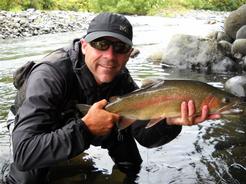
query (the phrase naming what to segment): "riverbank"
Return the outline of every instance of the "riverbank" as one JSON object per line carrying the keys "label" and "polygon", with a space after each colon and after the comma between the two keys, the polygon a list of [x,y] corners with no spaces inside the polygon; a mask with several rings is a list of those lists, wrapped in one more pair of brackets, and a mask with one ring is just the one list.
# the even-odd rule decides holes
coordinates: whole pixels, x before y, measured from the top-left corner
{"label": "riverbank", "polygon": [[[94,17],[93,13],[82,12],[64,11],[47,11],[30,9],[25,11],[15,13],[6,11],[0,11],[0,39],[16,38],[21,37],[27,37],[45,34],[66,32],[79,31],[87,28],[89,21]],[[189,18],[193,18],[198,19],[207,20],[209,24],[214,24],[218,22],[223,22],[228,14],[227,12],[220,12],[197,10],[189,11],[191,12],[176,15],[176,17]]]}
{"label": "riverbank", "polygon": [[12,12],[0,11],[0,39],[16,38],[21,37],[27,37],[45,34],[65,32],[76,31],[86,29],[88,23],[94,15],[91,13],[84,13],[68,11],[44,11],[29,9],[29,10],[16,13]]}

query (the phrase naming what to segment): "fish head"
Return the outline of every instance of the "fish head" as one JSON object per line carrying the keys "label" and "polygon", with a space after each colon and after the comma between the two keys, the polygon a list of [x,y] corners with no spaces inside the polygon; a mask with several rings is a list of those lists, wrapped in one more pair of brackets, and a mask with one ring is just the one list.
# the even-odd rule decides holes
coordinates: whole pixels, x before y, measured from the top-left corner
{"label": "fish head", "polygon": [[203,103],[205,106],[205,104],[208,105],[209,108],[211,113],[217,113],[223,115],[236,115],[244,113],[246,109],[246,102],[239,97],[232,95],[229,93],[225,93],[221,94],[216,94],[207,96]]}

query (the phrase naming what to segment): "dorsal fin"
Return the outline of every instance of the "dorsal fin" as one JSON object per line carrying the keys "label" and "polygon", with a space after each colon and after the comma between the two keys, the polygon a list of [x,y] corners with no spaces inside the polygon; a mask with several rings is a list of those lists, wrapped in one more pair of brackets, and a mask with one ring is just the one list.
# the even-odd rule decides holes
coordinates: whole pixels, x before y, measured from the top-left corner
{"label": "dorsal fin", "polygon": [[152,86],[161,83],[159,82],[163,82],[163,80],[161,79],[154,79],[148,78],[150,79],[146,78],[148,79],[144,79],[142,82],[141,88],[151,87]]}
{"label": "dorsal fin", "polygon": [[130,95],[141,92],[144,92],[152,88],[156,88],[163,85],[165,81],[160,79],[156,80],[155,82],[151,83],[149,83],[138,89],[133,91],[132,92],[125,95],[121,96],[122,97]]}
{"label": "dorsal fin", "polygon": [[119,99],[121,97],[117,96],[113,96],[109,98],[109,103],[113,102]]}

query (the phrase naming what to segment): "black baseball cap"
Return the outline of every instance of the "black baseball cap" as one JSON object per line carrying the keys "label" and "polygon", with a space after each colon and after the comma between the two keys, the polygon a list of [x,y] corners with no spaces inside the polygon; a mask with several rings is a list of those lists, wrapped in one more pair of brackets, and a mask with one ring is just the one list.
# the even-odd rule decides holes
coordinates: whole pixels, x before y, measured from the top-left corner
{"label": "black baseball cap", "polygon": [[111,13],[100,13],[94,18],[92,20],[89,25],[87,32],[87,33],[84,38],[87,42],[90,42],[98,38],[108,36],[116,38],[122,41],[123,42],[128,44],[132,46],[132,36],[133,38],[132,26],[131,24],[125,16],[119,14]]}

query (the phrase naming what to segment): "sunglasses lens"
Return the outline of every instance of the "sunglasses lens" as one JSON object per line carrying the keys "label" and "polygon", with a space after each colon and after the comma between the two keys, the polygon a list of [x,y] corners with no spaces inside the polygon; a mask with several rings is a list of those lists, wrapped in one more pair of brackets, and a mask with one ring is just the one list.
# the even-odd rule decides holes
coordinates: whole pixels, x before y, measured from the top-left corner
{"label": "sunglasses lens", "polygon": [[91,40],[90,44],[93,48],[103,51],[107,50],[110,46],[111,44],[113,48],[113,50],[114,52],[120,54],[124,54],[130,51],[131,47],[131,46],[122,42],[116,42],[104,39],[101,39],[97,40],[99,39],[92,41]]}
{"label": "sunglasses lens", "polygon": [[122,42],[116,42],[113,47],[115,53],[123,53],[121,54],[126,53],[131,49],[131,46]]}
{"label": "sunglasses lens", "polygon": [[90,42],[90,44],[93,48],[104,51],[105,50],[106,50],[110,47],[110,43],[105,40],[97,40]]}

